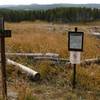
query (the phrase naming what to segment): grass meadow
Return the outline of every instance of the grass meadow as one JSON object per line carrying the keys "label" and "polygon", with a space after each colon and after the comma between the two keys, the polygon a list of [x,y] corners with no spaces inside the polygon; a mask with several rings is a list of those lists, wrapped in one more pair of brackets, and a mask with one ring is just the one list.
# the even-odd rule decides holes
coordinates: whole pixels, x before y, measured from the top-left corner
{"label": "grass meadow", "polygon": [[[19,69],[14,66],[7,66],[7,78],[8,90],[10,94],[14,95],[14,98],[13,96],[9,97],[9,100],[15,98],[15,100],[100,100],[100,64],[92,64],[83,66],[79,65],[77,65],[77,80],[76,89],[74,89],[73,91],[71,81],[72,83],[72,77],[73,71],[71,66],[62,66],[52,65],[52,62],[48,61],[33,61],[26,58],[13,57],[14,60],[28,66],[37,71],[41,73],[41,78],[39,81],[35,82],[30,81],[26,76],[22,74],[18,74],[18,70]],[[45,53],[49,52],[53,53],[57,53],[61,56],[60,57],[69,59],[69,54],[67,40],[68,42],[68,31],[74,30],[75,26],[76,28],[77,26],[79,31],[83,31],[85,33],[84,40],[84,50],[81,54],[81,58],[82,60],[92,58],[100,57],[100,39],[96,38],[96,37],[91,35],[91,30],[93,30],[96,28],[100,29],[100,22],[81,23],[73,24],[58,24],[43,22],[38,21],[34,22],[30,22],[10,23],[6,23],[5,25],[6,29],[11,29],[12,31],[12,37],[8,39],[6,39],[6,52],[15,52],[36,53]],[[1,88],[0,91],[1,93]]]}

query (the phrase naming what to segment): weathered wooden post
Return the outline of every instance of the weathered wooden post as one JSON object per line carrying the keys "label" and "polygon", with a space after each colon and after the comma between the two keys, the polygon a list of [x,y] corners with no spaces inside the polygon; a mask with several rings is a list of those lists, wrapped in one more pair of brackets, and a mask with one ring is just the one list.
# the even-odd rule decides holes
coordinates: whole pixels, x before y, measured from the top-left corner
{"label": "weathered wooden post", "polygon": [[70,61],[72,65],[73,63],[73,83],[72,81],[73,88],[74,90],[76,83],[76,64],[80,64],[80,52],[83,51],[83,43],[84,33],[83,32],[79,32],[78,33],[77,28],[76,26],[75,31],[69,31],[68,34],[68,50],[71,51],[70,54]]}
{"label": "weathered wooden post", "polygon": [[6,77],[6,63],[5,50],[5,37],[11,37],[11,31],[9,30],[4,30],[4,21],[3,17],[0,17],[0,45],[1,59],[1,66],[2,80],[2,88],[3,100],[7,100],[7,90]]}

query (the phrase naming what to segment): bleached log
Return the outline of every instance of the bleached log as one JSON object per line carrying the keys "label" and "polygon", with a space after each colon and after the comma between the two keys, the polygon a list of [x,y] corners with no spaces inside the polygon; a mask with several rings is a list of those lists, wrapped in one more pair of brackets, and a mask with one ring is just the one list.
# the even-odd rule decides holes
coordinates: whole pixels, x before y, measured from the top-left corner
{"label": "bleached log", "polygon": [[32,59],[39,60],[47,60],[45,59],[49,60],[58,61],[59,57],[59,54],[53,53],[6,53],[7,56],[22,56],[31,57]]}
{"label": "bleached log", "polygon": [[[70,59],[59,58],[59,56],[57,57],[56,55],[55,57],[51,56],[49,58],[48,54],[47,56],[39,56],[43,54],[38,54],[38,56],[35,56],[34,59],[39,60],[47,60],[45,59],[51,60],[55,62],[57,62],[57,64],[62,64],[63,62],[63,64],[67,65],[71,64],[69,60]],[[100,58],[94,58],[90,59],[86,59],[81,61],[81,64],[84,65],[89,65],[94,63],[99,64],[100,64]],[[19,54],[19,53],[18,52],[18,54]],[[36,55],[37,55],[37,54],[36,53]]]}
{"label": "bleached log", "polygon": [[6,53],[7,56],[27,56],[40,57],[44,56],[53,57],[58,57],[59,55],[60,54],[52,53]]}
{"label": "bleached log", "polygon": [[45,55],[42,53],[6,53],[7,56],[28,56],[32,57],[33,56],[34,57],[41,56]]}
{"label": "bleached log", "polygon": [[98,58],[95,58],[91,59],[86,59],[80,63],[88,65],[95,63],[100,64],[100,59]]}
{"label": "bleached log", "polygon": [[50,57],[34,57],[34,59],[39,60],[47,60],[58,61],[59,59],[60,58]]}
{"label": "bleached log", "polygon": [[[86,59],[80,62],[80,64],[85,65],[98,64],[100,64],[100,59],[98,58],[94,58],[92,59]],[[70,64],[70,62],[65,63],[68,64]]]}
{"label": "bleached log", "polygon": [[52,57],[59,57],[59,54],[53,53],[46,53],[45,56]]}
{"label": "bleached log", "polygon": [[24,72],[28,75],[30,79],[35,80],[39,80],[40,78],[40,74],[37,72],[25,66],[14,61],[9,59],[7,59],[7,64],[15,65],[15,66],[19,67],[20,70]]}

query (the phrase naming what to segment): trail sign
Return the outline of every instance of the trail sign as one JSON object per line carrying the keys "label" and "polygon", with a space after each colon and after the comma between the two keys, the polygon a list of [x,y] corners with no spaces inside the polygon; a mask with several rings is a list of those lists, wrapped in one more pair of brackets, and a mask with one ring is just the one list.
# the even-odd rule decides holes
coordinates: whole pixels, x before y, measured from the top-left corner
{"label": "trail sign", "polygon": [[2,80],[2,88],[3,100],[7,100],[7,90],[6,77],[6,63],[5,50],[5,37],[11,37],[11,31],[9,30],[4,30],[4,21],[3,17],[0,17],[0,50],[1,54],[0,52],[1,56],[0,59],[1,57],[1,66]]}
{"label": "trail sign", "polygon": [[84,33],[82,32],[77,32],[77,28],[75,28],[75,31],[69,31],[68,34],[68,50],[71,51],[83,51],[83,41]]}
{"label": "trail sign", "polygon": [[79,32],[78,33],[77,28],[76,26],[75,31],[69,31],[68,34],[68,49],[70,52],[70,61],[72,65],[73,63],[73,80],[72,85],[73,83],[73,88],[75,88],[76,80],[76,64],[79,64],[80,62],[80,52],[83,51],[83,45],[84,33],[83,32]]}

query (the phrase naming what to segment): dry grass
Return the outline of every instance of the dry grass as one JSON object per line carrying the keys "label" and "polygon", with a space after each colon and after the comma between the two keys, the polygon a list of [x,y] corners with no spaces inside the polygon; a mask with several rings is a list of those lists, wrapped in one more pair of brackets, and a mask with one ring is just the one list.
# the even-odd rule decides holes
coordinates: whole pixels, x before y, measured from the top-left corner
{"label": "dry grass", "polygon": [[24,22],[22,23],[8,23],[7,22],[6,27],[12,30],[12,38],[8,40],[7,41],[8,46],[7,50],[10,52],[44,52],[42,53],[49,52],[53,52],[58,53],[63,57],[68,57],[67,42],[67,31],[70,30],[74,30],[74,27],[77,26],[78,26],[79,30],[84,31],[85,33],[84,52],[83,54],[84,58],[98,57],[100,54],[100,48],[98,48],[100,41],[100,40],[98,40],[88,34],[90,30],[87,30],[93,26],[83,25],[54,25],[47,23],[36,23]]}
{"label": "dry grass", "polygon": [[[11,79],[12,81],[10,82],[9,80],[9,84],[15,93],[15,90],[18,94],[18,100],[47,100],[45,99],[52,100],[81,100],[79,99],[86,100],[99,100],[100,96],[100,79],[99,66],[97,65],[91,65],[91,67],[87,66],[85,66],[90,68],[83,68],[79,66],[77,66],[77,80],[76,89],[74,90],[72,90],[72,84],[71,86],[72,78],[72,69],[67,67],[63,68],[61,67],[59,68],[55,66],[50,66],[49,63],[46,67],[44,63],[40,64],[39,63],[38,67],[41,68],[42,72],[42,80],[38,82],[32,82],[30,81],[26,78],[19,77],[16,72],[11,76],[16,76],[16,77]],[[47,67],[47,71],[46,69]],[[46,76],[43,76],[44,75]]]}
{"label": "dry grass", "polygon": [[[8,66],[7,70],[8,74],[8,84],[9,88],[12,88],[12,90],[18,93],[18,100],[69,100],[99,100],[100,96],[100,74],[99,69],[100,71],[100,65],[95,65],[85,66],[88,68],[83,68],[79,66],[77,68],[77,87],[74,91],[71,87],[72,75],[72,68],[68,67],[70,68],[65,67],[52,65],[51,63],[47,61],[48,62],[36,62],[34,65],[34,61],[31,65],[33,65],[35,69],[36,69],[41,73],[42,77],[42,79],[38,82],[30,82],[26,77],[22,76],[18,76],[18,70],[14,69],[11,69],[11,66]],[[89,24],[90,23],[80,24],[59,24],[61,25],[56,24],[40,22],[23,22],[19,23],[6,23],[6,28],[12,30],[12,38],[8,39],[7,38],[6,45],[7,43],[6,50],[8,52],[44,52],[42,53],[48,52],[59,53],[61,57],[68,58],[69,58],[69,54],[67,46],[67,34],[68,30],[74,30],[74,27],[77,26],[79,30],[80,30],[85,32],[84,51],[82,54],[82,59],[91,58],[100,56],[100,47],[99,49],[100,40],[90,35],[89,36],[90,30],[91,28],[100,26],[100,22],[93,23]],[[27,64],[28,60],[23,58],[20,62]]]}
{"label": "dry grass", "polygon": [[18,24],[19,23],[15,24],[10,24],[12,25],[11,27],[8,23],[7,26],[9,26],[9,28],[13,29],[12,32],[12,38],[7,41],[7,45],[8,44],[11,51],[14,52],[44,52],[42,53],[49,52],[55,52],[60,54],[64,56],[68,53],[64,53],[68,51],[65,50],[67,50],[66,45],[67,39],[66,41],[66,36],[63,35],[56,32],[50,31],[49,32],[47,31],[48,29],[49,28],[45,29],[45,26],[49,26],[49,24],[46,24],[46,25],[42,23],[43,24],[29,23],[22,23]]}

